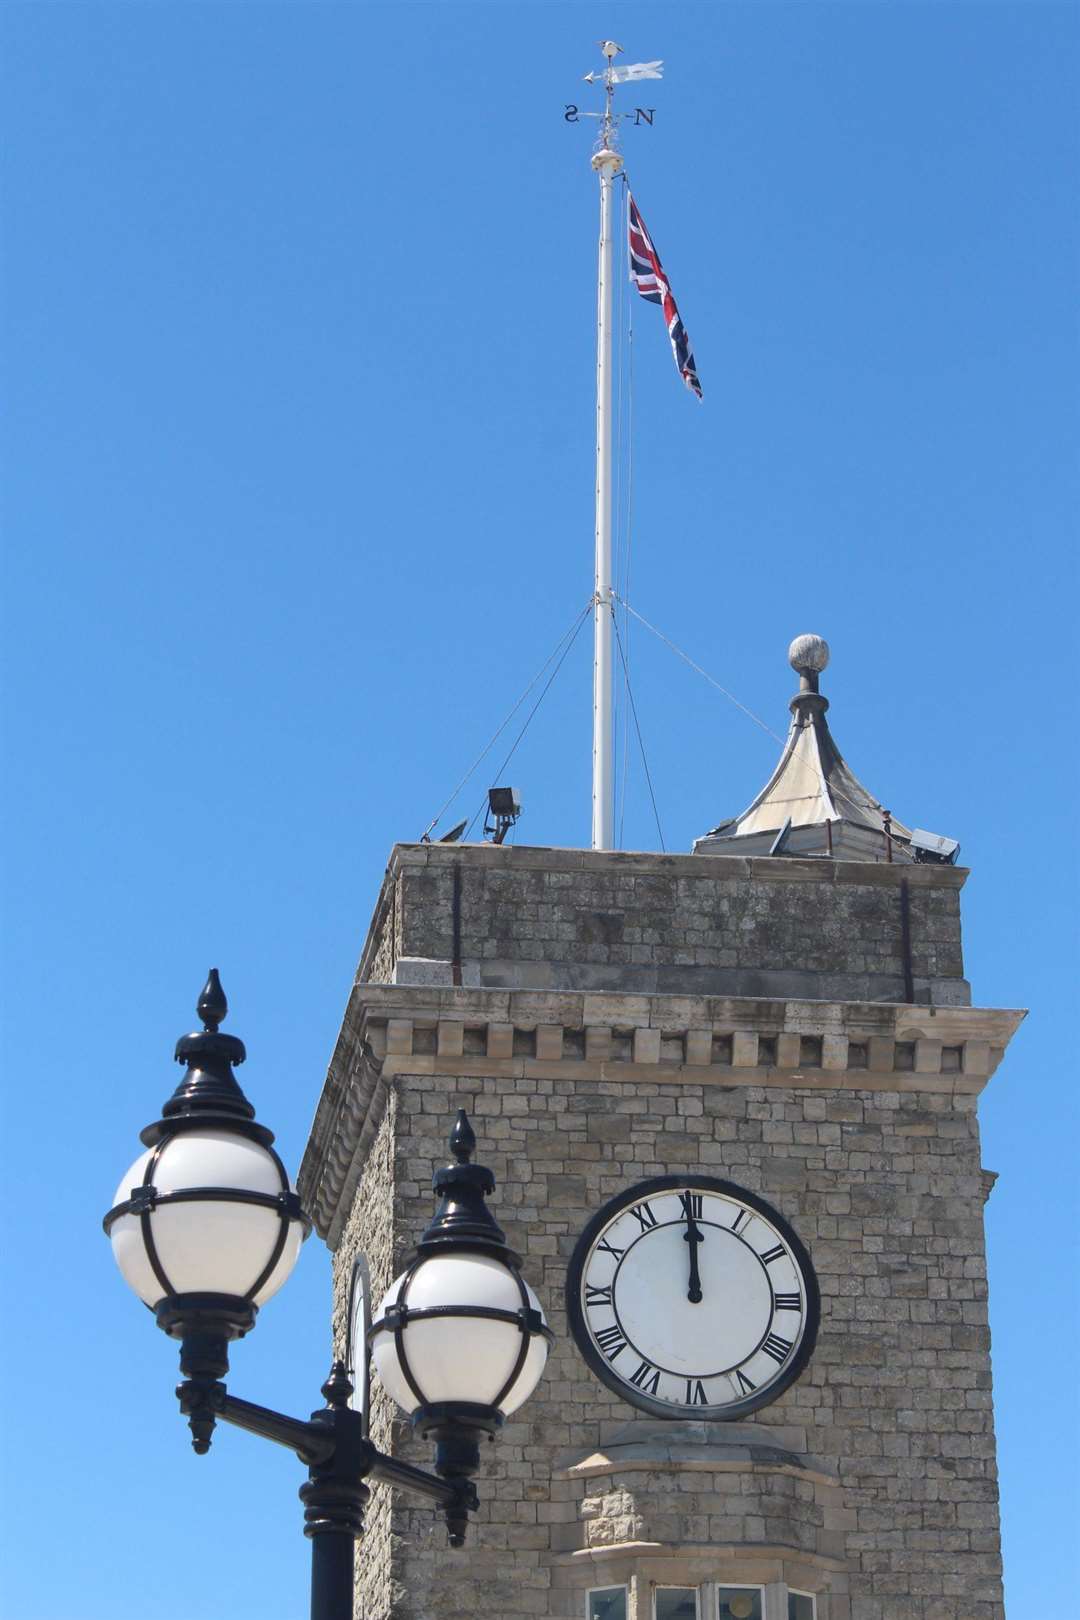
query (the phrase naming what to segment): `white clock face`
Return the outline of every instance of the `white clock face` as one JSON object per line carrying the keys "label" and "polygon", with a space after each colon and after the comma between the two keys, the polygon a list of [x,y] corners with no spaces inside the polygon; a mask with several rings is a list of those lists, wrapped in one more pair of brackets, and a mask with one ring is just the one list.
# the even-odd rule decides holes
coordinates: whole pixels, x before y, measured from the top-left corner
{"label": "white clock face", "polygon": [[355,1262],[350,1288],[347,1353],[348,1371],[354,1388],[349,1403],[352,1409],[366,1415],[366,1404],[368,1381],[367,1364],[368,1352],[366,1335],[369,1324],[369,1290],[366,1264],[361,1258]]}
{"label": "white clock face", "polygon": [[648,1411],[674,1417],[738,1418],[776,1398],[804,1368],[816,1336],[820,1299],[807,1252],[783,1218],[760,1198],[729,1183],[693,1176],[682,1179],[668,1176],[641,1183],[607,1204],[590,1223],[576,1247],[568,1275],[567,1296],[571,1327],[587,1361],[600,1378],[630,1402]]}

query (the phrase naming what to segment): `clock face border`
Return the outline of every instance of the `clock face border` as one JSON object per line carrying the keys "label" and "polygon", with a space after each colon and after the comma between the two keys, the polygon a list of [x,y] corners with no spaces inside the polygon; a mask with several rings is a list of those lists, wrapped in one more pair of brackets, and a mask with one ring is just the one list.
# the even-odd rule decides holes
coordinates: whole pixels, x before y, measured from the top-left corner
{"label": "clock face border", "polygon": [[[731,1422],[739,1420],[779,1398],[803,1372],[816,1345],[820,1319],[820,1290],[809,1252],[788,1221],[762,1197],[730,1181],[692,1172],[684,1175],[668,1175],[643,1179],[607,1201],[590,1219],[575,1244],[567,1272],[565,1292],[568,1319],[574,1342],[592,1372],[623,1400],[652,1415],[675,1421]],[[805,1324],[801,1341],[793,1357],[776,1377],[759,1391],[719,1407],[688,1406],[662,1401],[640,1392],[615,1372],[592,1338],[581,1300],[583,1275],[597,1237],[621,1213],[654,1194],[686,1190],[713,1193],[738,1200],[770,1223],[785,1241],[802,1275],[806,1293]]]}
{"label": "clock face border", "polygon": [[[370,1387],[370,1349],[367,1339],[367,1332],[371,1319],[370,1271],[366,1258],[358,1254],[353,1261],[347,1298],[346,1339],[346,1368],[353,1383],[353,1392],[349,1403],[352,1410],[360,1412],[364,1423],[364,1433],[367,1434],[369,1421],[368,1398]],[[359,1346],[360,1366],[355,1365],[358,1352],[356,1337],[356,1317],[358,1304],[362,1306],[363,1321],[360,1327]]]}

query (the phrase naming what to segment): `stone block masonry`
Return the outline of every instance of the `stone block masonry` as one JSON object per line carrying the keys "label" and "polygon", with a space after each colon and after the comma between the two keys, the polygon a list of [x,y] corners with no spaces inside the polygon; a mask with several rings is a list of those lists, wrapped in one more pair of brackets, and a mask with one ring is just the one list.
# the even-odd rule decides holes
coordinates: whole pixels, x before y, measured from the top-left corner
{"label": "stone block masonry", "polygon": [[[620,854],[498,846],[396,845],[360,973],[371,982],[462,984],[475,987],[551,988],[866,1001],[905,1001],[909,983],[915,1002],[965,1006],[971,997],[963,972],[958,894],[967,874],[959,868],[786,858]],[[902,919],[902,889],[908,899],[910,930],[906,937]]]}

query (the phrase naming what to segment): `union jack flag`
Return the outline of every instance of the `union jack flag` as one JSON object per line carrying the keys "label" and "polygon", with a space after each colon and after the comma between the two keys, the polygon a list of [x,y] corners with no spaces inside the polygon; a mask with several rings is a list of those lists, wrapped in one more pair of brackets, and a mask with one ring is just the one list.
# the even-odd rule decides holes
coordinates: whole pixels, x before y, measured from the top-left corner
{"label": "union jack flag", "polygon": [[632,195],[628,195],[628,226],[631,278],[642,297],[651,302],[662,306],[677,367],[687,386],[701,399],[702,390],[689,340],[660,260]]}

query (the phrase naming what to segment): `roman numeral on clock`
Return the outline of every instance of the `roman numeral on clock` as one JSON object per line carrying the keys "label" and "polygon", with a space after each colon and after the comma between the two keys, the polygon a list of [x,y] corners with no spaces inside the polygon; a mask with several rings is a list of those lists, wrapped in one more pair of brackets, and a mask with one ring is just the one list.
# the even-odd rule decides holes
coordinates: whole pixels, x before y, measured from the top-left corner
{"label": "roman numeral on clock", "polygon": [[606,1238],[600,1240],[597,1246],[597,1252],[606,1252],[619,1261],[623,1256],[626,1251],[613,1245]]}
{"label": "roman numeral on clock", "polygon": [[700,1380],[693,1380],[687,1379],[686,1386],[685,1405],[708,1405],[707,1399],[703,1384]]}
{"label": "roman numeral on clock", "polygon": [[774,1294],[774,1310],[792,1310],[797,1311],[801,1309],[801,1295],[797,1292],[794,1293],[780,1293]]}
{"label": "roman numeral on clock", "polygon": [[638,1368],[631,1376],[631,1382],[636,1386],[649,1394],[656,1395],[660,1378],[660,1372],[647,1361],[642,1361]]}
{"label": "roman numeral on clock", "polygon": [[740,1208],[731,1225],[730,1230],[736,1233],[740,1232],[740,1227],[744,1225],[749,1217],[749,1210],[745,1208]]}
{"label": "roman numeral on clock", "polygon": [[769,1333],[761,1347],[763,1351],[780,1364],[785,1360],[792,1347],[793,1341],[788,1341],[774,1333]]}
{"label": "roman numeral on clock", "polygon": [[755,1383],[740,1369],[736,1369],[735,1375],[739,1388],[742,1393],[751,1393],[755,1391],[757,1387]]}
{"label": "roman numeral on clock", "polygon": [[585,1303],[587,1307],[612,1304],[612,1286],[601,1287],[585,1284]]}
{"label": "roman numeral on clock", "polygon": [[703,1195],[684,1191],[679,1196],[684,1215],[689,1220],[701,1220],[703,1213]]}
{"label": "roman numeral on clock", "polygon": [[657,1219],[648,1202],[645,1201],[631,1209],[630,1213],[636,1218],[643,1232],[657,1226]]}
{"label": "roman numeral on clock", "polygon": [[760,1254],[759,1258],[767,1265],[772,1263],[784,1255],[786,1251],[782,1245],[777,1245],[772,1248]]}
{"label": "roman numeral on clock", "polygon": [[626,1347],[626,1341],[622,1334],[619,1326],[615,1324],[595,1333],[596,1341],[609,1361],[613,1361]]}

